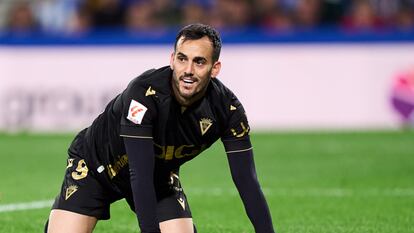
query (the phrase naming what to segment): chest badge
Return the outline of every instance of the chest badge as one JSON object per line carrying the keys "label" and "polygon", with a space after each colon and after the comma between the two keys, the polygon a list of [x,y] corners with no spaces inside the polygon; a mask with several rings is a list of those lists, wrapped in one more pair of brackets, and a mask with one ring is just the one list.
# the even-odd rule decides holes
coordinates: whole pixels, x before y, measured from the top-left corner
{"label": "chest badge", "polygon": [[207,118],[202,118],[199,123],[200,124],[201,134],[204,135],[212,125],[213,124],[211,119]]}

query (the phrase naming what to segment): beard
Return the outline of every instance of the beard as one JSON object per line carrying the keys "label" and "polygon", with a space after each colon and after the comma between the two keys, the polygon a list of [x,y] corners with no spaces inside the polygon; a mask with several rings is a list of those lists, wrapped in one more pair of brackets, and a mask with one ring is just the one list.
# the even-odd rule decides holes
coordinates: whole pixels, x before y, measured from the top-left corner
{"label": "beard", "polygon": [[178,76],[173,70],[172,84],[174,93],[177,100],[182,104],[190,104],[196,101],[201,98],[204,94],[211,78],[211,71],[208,72],[205,77],[200,78],[191,74],[190,75],[186,74]]}

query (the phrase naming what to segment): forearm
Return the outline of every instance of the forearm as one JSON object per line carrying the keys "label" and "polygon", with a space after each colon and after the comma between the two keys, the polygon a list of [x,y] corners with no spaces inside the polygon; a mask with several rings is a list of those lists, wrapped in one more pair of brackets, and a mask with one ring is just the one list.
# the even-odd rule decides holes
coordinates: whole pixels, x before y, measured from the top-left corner
{"label": "forearm", "polygon": [[256,233],[274,233],[270,212],[266,201],[256,176],[252,150],[228,154],[228,158],[231,170],[233,180],[238,190],[244,205],[246,212],[254,227]]}
{"label": "forearm", "polygon": [[156,196],[153,182],[154,160],[154,153],[152,140],[148,139],[124,138],[124,142],[129,162],[131,186],[132,190],[135,209],[139,224],[142,233],[160,233],[159,225],[156,214]]}

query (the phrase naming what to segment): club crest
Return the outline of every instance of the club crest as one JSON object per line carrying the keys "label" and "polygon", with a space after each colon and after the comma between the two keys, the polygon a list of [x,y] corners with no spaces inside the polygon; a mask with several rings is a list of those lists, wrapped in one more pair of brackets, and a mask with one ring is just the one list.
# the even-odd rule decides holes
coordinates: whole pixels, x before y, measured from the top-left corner
{"label": "club crest", "polygon": [[212,125],[213,124],[211,119],[207,118],[202,118],[199,123],[200,123],[201,134],[204,135]]}

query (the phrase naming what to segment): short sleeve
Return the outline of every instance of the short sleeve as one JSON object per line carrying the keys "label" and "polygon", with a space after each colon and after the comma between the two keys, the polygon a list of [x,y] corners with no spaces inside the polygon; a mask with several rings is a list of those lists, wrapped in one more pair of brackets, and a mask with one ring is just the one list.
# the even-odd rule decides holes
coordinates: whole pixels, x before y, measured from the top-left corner
{"label": "short sleeve", "polygon": [[249,137],[250,128],[248,122],[246,113],[242,105],[237,98],[233,96],[229,105],[228,109],[230,113],[228,121],[228,128],[224,132],[221,139],[225,147],[227,153],[237,152],[251,149],[251,145]]}
{"label": "short sleeve", "polygon": [[156,113],[156,107],[154,101],[150,95],[146,94],[150,89],[151,91],[151,86],[146,87],[145,84],[141,84],[138,80],[133,80],[129,85],[125,91],[121,95],[122,107],[122,114],[120,124],[120,136],[126,137],[147,138],[152,138],[152,131],[153,119],[155,119]]}

